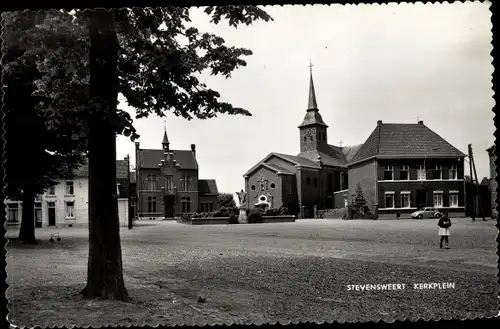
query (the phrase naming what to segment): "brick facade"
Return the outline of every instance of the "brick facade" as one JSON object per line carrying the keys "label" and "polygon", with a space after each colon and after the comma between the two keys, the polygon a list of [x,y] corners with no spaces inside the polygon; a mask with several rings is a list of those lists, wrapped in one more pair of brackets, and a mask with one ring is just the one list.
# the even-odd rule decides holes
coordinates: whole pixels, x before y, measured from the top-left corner
{"label": "brick facade", "polygon": [[136,185],[137,197],[136,210],[138,218],[163,219],[181,215],[185,213],[207,212],[216,211],[218,191],[214,180],[199,180],[198,165],[196,158],[195,145],[191,145],[191,150],[170,150],[168,140],[165,132],[163,149],[140,149],[140,145],[136,142]]}

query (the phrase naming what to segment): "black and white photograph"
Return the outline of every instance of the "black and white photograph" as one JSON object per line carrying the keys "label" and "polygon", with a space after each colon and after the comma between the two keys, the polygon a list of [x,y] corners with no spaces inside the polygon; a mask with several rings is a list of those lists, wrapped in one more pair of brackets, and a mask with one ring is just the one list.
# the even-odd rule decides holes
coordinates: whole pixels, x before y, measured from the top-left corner
{"label": "black and white photograph", "polygon": [[29,10],[2,12],[2,62],[5,208],[8,320],[13,327],[151,326],[347,322],[492,318],[498,315],[497,195],[491,19],[490,0],[429,4],[415,3],[258,6],[250,5]]}

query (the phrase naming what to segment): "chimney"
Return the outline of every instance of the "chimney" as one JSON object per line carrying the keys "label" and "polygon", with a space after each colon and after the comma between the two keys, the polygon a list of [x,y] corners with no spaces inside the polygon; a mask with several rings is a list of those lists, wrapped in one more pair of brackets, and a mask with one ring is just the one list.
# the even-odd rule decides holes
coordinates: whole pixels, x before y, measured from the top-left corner
{"label": "chimney", "polygon": [[418,123],[419,125],[423,125],[423,121],[421,120],[419,120]]}
{"label": "chimney", "polygon": [[191,150],[193,153],[196,158],[196,148],[195,144],[191,144]]}
{"label": "chimney", "polygon": [[378,120],[377,122],[377,126],[381,126],[382,124],[382,120]]}

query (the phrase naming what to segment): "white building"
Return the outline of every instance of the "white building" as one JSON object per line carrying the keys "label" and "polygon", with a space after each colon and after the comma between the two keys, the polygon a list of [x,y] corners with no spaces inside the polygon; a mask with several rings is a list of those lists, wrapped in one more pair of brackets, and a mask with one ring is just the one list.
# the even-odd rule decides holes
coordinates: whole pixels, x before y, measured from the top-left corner
{"label": "white building", "polygon": [[[61,181],[35,200],[34,217],[36,227],[40,227],[53,226],[57,227],[74,226],[84,226],[88,225],[88,204],[89,194],[88,165],[86,164],[79,168],[75,174],[74,179],[70,180]],[[118,206],[120,222],[121,226],[128,226],[128,209],[129,173],[127,160],[117,160],[117,184]],[[6,200],[7,210],[7,225],[11,226],[20,224],[22,216],[22,202],[18,201]]]}

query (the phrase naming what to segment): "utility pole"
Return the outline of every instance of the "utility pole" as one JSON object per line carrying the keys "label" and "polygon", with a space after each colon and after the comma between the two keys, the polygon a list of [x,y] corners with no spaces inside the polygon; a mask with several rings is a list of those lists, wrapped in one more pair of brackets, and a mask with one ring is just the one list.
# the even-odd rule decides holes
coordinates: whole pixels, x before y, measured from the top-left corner
{"label": "utility pole", "polygon": [[128,200],[128,224],[128,228],[129,230],[132,229],[132,224],[133,220],[131,210],[132,209],[131,204],[131,184],[130,173],[131,175],[130,168],[130,157],[128,154],[126,158],[127,162],[127,169],[128,189],[128,196],[127,194]]}
{"label": "utility pole", "polygon": [[472,220],[475,221],[476,209],[476,197],[478,202],[479,210],[479,215],[482,217],[483,221],[486,221],[482,207],[479,185],[475,164],[473,156],[473,153],[471,144],[468,144],[469,162],[471,182],[474,188],[472,189],[474,190],[473,194],[474,198],[473,206],[474,212],[473,210]]}

